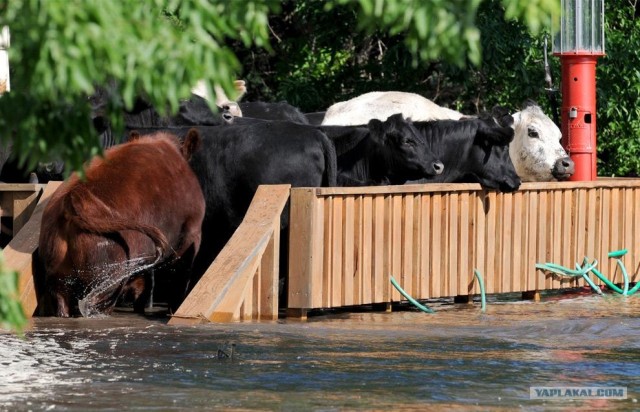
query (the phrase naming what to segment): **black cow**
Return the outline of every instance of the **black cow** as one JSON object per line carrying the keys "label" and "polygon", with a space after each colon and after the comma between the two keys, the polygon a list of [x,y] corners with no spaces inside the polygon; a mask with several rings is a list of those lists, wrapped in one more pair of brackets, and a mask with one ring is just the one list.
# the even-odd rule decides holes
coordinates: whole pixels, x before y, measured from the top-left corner
{"label": "black cow", "polygon": [[[218,112],[212,111],[206,99],[194,94],[190,98],[180,102],[178,112],[171,116],[161,116],[153,106],[141,98],[136,99],[134,106],[130,111],[123,112],[125,135],[130,131],[142,128],[188,126],[212,126],[232,123],[235,117],[231,114],[229,107],[218,107]],[[0,181],[7,183],[46,183],[53,180],[63,180],[65,166],[63,161],[53,161],[45,163],[39,163],[35,170],[31,170],[25,165],[20,165],[18,160],[5,149],[7,159],[3,162],[0,172]],[[105,88],[100,88],[88,99],[92,109],[92,120],[94,128],[99,135],[100,143],[103,149],[107,149],[125,141],[119,137],[113,134],[110,122],[107,116],[107,108],[109,96],[108,92]]]}
{"label": "black cow", "polygon": [[[423,122],[414,122],[415,127],[424,135],[432,150],[444,164],[444,173],[420,182],[436,182],[440,183],[471,182],[480,183],[484,188],[495,189],[506,192],[511,192],[517,190],[521,183],[509,155],[509,143],[513,140],[514,131],[511,126],[513,119],[502,114],[494,113],[495,118],[487,115],[476,118],[467,118],[459,120],[439,120]],[[499,118],[500,124],[495,120]]]}
{"label": "black cow", "polygon": [[338,169],[338,186],[364,186],[394,184],[403,184],[408,180],[412,180],[432,177],[442,173],[444,166],[430,150],[424,137],[409,121],[404,120],[401,114],[397,114],[390,117],[384,122],[373,118],[366,127],[354,126],[320,126],[319,129],[326,133],[336,146]]}
{"label": "black cow", "polygon": [[321,112],[317,112],[303,113],[306,118],[308,123],[314,125],[321,125],[324,119],[326,112],[322,111]]}
{"label": "black cow", "polygon": [[[208,104],[207,100],[197,95],[193,94],[191,98],[180,102],[178,112],[171,116],[161,116],[153,106],[141,98],[137,99],[132,109],[123,113],[126,132],[142,128],[192,126],[213,126],[233,123],[234,117],[230,112],[229,107],[219,107],[217,112],[213,111]],[[99,134],[103,148],[108,148],[122,141],[113,135],[109,122],[104,109],[106,104],[105,97],[92,100],[93,122],[95,128]]]}
{"label": "black cow", "polygon": [[282,102],[242,102],[238,103],[243,117],[267,120],[279,120],[305,124],[309,123],[306,116],[296,107],[284,101]]}
{"label": "black cow", "polygon": [[[206,200],[206,211],[203,223],[203,236],[201,250],[196,259],[194,273],[201,276],[240,224],[259,185],[266,184],[290,184],[294,187],[336,186],[336,158],[333,143],[320,131],[311,127],[290,122],[268,121],[247,125],[231,125],[216,127],[197,127],[203,140],[200,149],[195,152],[190,162],[192,168],[199,180]],[[288,227],[288,209],[283,212],[281,226]]]}

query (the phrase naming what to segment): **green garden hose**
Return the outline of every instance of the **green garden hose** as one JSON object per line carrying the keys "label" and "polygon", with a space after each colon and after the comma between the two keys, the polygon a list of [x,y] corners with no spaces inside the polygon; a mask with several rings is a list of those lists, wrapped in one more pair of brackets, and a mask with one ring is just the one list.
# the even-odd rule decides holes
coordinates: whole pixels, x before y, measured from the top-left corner
{"label": "green garden hose", "polygon": [[402,289],[396,281],[392,275],[390,279],[390,280],[394,287],[411,303],[419,309],[424,312],[429,313],[434,313],[435,311],[421,304],[414,299],[406,292]]}

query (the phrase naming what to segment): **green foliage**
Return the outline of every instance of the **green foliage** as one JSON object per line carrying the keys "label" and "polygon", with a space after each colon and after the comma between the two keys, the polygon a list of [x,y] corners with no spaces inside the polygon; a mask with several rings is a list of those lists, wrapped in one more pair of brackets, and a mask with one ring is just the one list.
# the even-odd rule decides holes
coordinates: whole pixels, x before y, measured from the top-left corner
{"label": "green foliage", "polygon": [[632,5],[621,2],[614,3],[615,7],[607,3],[605,25],[606,56],[598,60],[597,69],[597,107],[598,174],[610,176],[638,176],[640,171],[640,20],[635,14],[635,9]]}
{"label": "green foliage", "polygon": [[113,81],[119,85],[119,92],[110,104],[114,114],[119,112],[122,107],[131,108],[136,96],[143,95],[161,111],[177,111],[179,99],[189,96],[191,87],[201,78],[213,84],[220,84],[232,96],[232,83],[240,66],[233,52],[225,43],[233,39],[246,47],[254,44],[263,47],[268,45],[267,16],[270,10],[278,10],[278,1],[245,2],[182,0],[124,0],[114,1],[88,0],[71,2],[64,0],[13,0],[0,9],[0,26],[9,24],[12,36],[10,59],[12,66],[12,91],[0,99],[0,138],[5,141],[13,137],[16,151],[32,165],[41,160],[59,158],[66,160],[73,169],[79,169],[88,158],[100,151],[98,139],[91,128],[87,96],[93,93],[95,85],[104,85]]}
{"label": "green foliage", "polygon": [[19,277],[17,271],[7,270],[4,263],[4,260],[0,254],[0,329],[11,330],[21,333],[28,322],[21,305],[17,298],[18,290],[18,283]]}
{"label": "green foliage", "polygon": [[[433,60],[441,58],[460,65],[464,63],[467,57],[475,64],[480,63],[479,33],[475,25],[475,17],[480,0],[460,1],[436,0],[387,0],[383,1],[367,0],[358,0],[361,10],[359,22],[359,27],[372,33],[376,27],[383,28],[392,36],[405,34],[405,43],[409,51],[423,60]],[[351,0],[339,0],[337,4],[348,4]],[[416,65],[419,60],[413,60]]]}
{"label": "green foliage", "polygon": [[[380,4],[364,0],[357,2],[340,2],[329,9],[323,2],[303,1],[284,3],[282,15],[271,17],[273,54],[252,50],[246,53],[240,51],[239,58],[242,63],[249,90],[247,100],[286,100],[306,111],[322,111],[333,103],[373,90],[402,90],[421,94],[441,104],[470,114],[489,109],[496,104],[518,107],[527,97],[536,100],[544,107],[547,103],[542,52],[544,31],[533,37],[525,24],[511,19],[505,21],[507,13],[499,0],[486,0],[479,3],[477,10],[467,9],[467,3],[450,2],[437,13],[448,13],[459,21],[473,24],[480,35],[474,48],[483,52],[478,65],[473,64],[473,53],[466,43],[445,43],[447,50],[436,60],[423,60],[427,55],[417,53],[407,38],[419,39],[419,29],[391,34],[376,25],[377,30],[360,31],[357,27],[379,17],[392,27],[402,21],[416,25],[415,19],[404,18],[408,5],[427,9],[424,13],[436,13],[439,2],[384,1]],[[544,15],[531,11],[529,2],[514,2],[521,13],[513,16]],[[435,52],[444,46],[418,41],[425,53]],[[555,10],[547,2],[543,2],[549,11]],[[473,17],[459,17],[468,11]],[[538,24],[551,19],[540,17]],[[551,56],[550,63],[557,64]]]}

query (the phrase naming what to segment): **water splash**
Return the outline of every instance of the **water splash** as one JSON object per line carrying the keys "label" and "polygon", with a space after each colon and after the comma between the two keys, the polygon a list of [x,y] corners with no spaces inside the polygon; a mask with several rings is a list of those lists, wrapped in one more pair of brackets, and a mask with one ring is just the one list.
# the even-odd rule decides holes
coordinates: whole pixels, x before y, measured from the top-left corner
{"label": "water splash", "polygon": [[88,285],[86,294],[83,299],[79,299],[78,304],[80,312],[83,317],[92,317],[101,316],[102,312],[95,306],[99,301],[97,297],[115,288],[130,277],[146,270],[152,269],[158,265],[159,259],[155,259],[149,264],[149,260],[157,257],[152,255],[146,255],[120,262],[107,263],[98,268],[93,268],[91,271],[94,280]]}

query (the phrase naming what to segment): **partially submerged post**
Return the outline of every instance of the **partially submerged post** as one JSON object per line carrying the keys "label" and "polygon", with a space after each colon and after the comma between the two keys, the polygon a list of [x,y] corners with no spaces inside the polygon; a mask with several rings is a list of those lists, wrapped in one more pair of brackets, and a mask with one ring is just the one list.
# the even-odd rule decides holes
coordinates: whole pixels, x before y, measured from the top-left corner
{"label": "partially submerged post", "polygon": [[596,159],[596,105],[595,70],[597,59],[604,55],[604,0],[562,0],[561,9],[561,25],[554,47],[554,54],[560,57],[562,69],[562,104],[561,108],[562,128],[562,143],[575,164],[575,172],[569,180],[578,181],[586,181],[595,180],[597,176]]}

